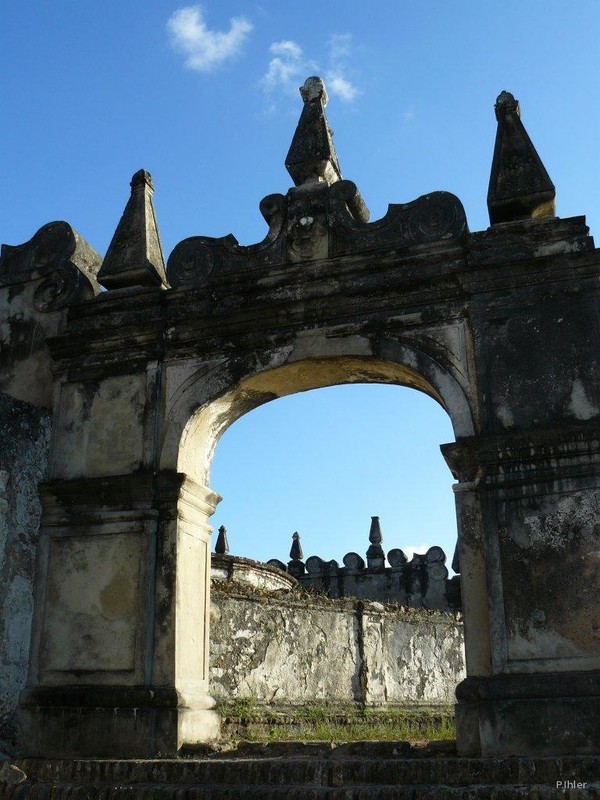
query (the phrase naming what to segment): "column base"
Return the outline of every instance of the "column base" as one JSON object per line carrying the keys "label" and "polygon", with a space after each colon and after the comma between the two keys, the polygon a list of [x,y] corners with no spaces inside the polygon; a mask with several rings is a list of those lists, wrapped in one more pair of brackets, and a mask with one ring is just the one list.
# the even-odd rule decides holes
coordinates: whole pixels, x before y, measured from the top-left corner
{"label": "column base", "polygon": [[457,687],[456,721],[458,754],[465,756],[559,756],[600,754],[600,675],[596,673],[555,673],[550,674],[498,676],[491,678],[468,678]]}
{"label": "column base", "polygon": [[[20,709],[22,736],[19,745],[19,754],[24,757],[74,758],[85,757],[112,758],[175,758],[183,746],[216,741],[220,735],[220,715],[209,708],[177,707],[176,693],[172,690],[132,689],[128,690],[98,687],[74,687],[70,694],[67,687],[24,690]],[[124,694],[128,702],[109,706],[110,700],[122,700]],[[212,705],[211,699],[207,697],[207,705]]]}

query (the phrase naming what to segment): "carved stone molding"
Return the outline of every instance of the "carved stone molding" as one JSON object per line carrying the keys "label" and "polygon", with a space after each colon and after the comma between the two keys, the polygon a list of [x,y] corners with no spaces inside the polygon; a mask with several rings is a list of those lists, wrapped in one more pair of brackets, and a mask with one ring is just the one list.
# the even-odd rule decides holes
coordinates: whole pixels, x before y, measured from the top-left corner
{"label": "carved stone molding", "polygon": [[39,280],[33,299],[35,309],[42,313],[62,310],[72,302],[95,296],[100,290],[96,277],[102,258],[67,222],[50,222],[40,228],[28,242],[15,246],[3,244],[0,256],[0,287]]}
{"label": "carved stone molding", "polygon": [[299,187],[291,189],[287,195],[270,195],[262,201],[260,208],[270,227],[263,242],[248,246],[240,245],[234,235],[219,238],[193,237],[184,240],[176,246],[168,260],[167,275],[170,285],[176,287],[216,283],[228,273],[263,269],[385,249],[404,249],[459,240],[468,232],[465,212],[458,198],[448,192],[433,192],[406,204],[391,205],[383,219],[368,223],[368,212],[355,184],[344,179],[329,186],[322,184],[307,188]]}
{"label": "carved stone molding", "polygon": [[454,476],[462,483],[483,481],[487,484],[495,484],[509,486],[515,481],[520,487],[523,483],[582,476],[600,471],[600,429],[593,423],[586,426],[577,426],[561,431],[533,431],[527,434],[518,433],[492,437],[467,438],[441,446],[442,453]]}

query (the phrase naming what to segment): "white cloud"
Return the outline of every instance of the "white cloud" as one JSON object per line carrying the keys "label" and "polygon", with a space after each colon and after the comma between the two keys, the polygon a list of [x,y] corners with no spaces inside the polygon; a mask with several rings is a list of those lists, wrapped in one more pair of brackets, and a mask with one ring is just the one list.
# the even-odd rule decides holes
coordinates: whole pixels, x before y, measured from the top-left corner
{"label": "white cloud", "polygon": [[346,59],[351,55],[351,48],[352,38],[351,34],[331,34],[329,41],[329,58],[331,63],[335,65],[337,63]]}
{"label": "white cloud", "polygon": [[426,543],[422,543],[424,544],[413,546],[403,547],[401,548],[404,553],[409,561],[412,559],[415,553],[420,554],[425,554],[432,545]]}
{"label": "white cloud", "polygon": [[358,90],[350,81],[339,74],[328,72],[327,77],[326,84],[329,92],[333,95],[339,96],[343,101],[350,102],[355,99],[358,94]]}
{"label": "white cloud", "polygon": [[290,40],[282,40],[281,42],[273,43],[269,49],[272,54],[289,58],[293,60],[299,60],[302,56],[302,49],[298,44]]}
{"label": "white cloud", "polygon": [[[286,93],[296,92],[305,79],[312,74],[320,74],[321,68],[318,62],[307,58],[298,42],[290,40],[284,40],[270,44],[269,52],[271,56],[266,73],[260,81],[266,92],[282,91]],[[326,55],[326,66],[322,73],[329,95],[338,97],[345,102],[351,102],[361,93],[348,77],[348,68],[346,62],[352,53],[352,38],[350,34],[334,34],[329,37]]]}
{"label": "white cloud", "polygon": [[181,7],[168,19],[167,26],[173,45],[186,56],[185,64],[188,68],[201,72],[207,72],[229,59],[238,55],[248,35],[254,26],[242,16],[230,19],[229,31],[223,32],[209,29],[204,20],[201,5]]}
{"label": "white cloud", "polygon": [[343,102],[352,102],[360,93],[358,89],[350,80],[347,75],[348,67],[346,63],[352,53],[352,38],[350,34],[338,34],[330,35],[329,44],[329,53],[328,68],[325,75],[327,87],[331,95],[338,96]]}
{"label": "white cloud", "polygon": [[262,79],[262,84],[266,91],[282,90],[287,92],[291,89],[297,90],[297,84],[304,77],[304,73],[312,66],[304,57],[302,49],[296,42],[289,40],[284,40],[271,44],[269,51],[272,56],[268,66],[267,71]]}

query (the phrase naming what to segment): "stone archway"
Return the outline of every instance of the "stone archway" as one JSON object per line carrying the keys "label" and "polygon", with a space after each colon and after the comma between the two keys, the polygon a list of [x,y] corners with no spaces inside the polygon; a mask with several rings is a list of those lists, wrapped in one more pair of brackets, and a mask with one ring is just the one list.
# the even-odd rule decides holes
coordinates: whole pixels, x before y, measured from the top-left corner
{"label": "stone archway", "polygon": [[[463,600],[466,620],[467,678],[457,691],[458,748],[462,754],[568,754],[600,751],[600,659],[597,544],[600,477],[600,386],[597,357],[599,260],[583,218],[554,218],[554,189],[520,121],[517,101],[505,92],[497,101],[498,135],[488,199],[492,227],[470,234],[462,206],[456,197],[439,191],[391,209],[373,224],[356,185],[342,178],[324,114],[326,95],[322,81],[312,78],[303,87],[304,108],[286,163],[296,185],[285,195],[270,195],[260,205],[270,230],[262,243],[242,248],[234,238],[193,237],[176,245],[165,271],[151,202],[152,180],[143,170],[133,177],[131,198],[97,277],[108,290],[91,300],[78,293],[48,343],[54,363],[53,430],[47,481],[41,486],[42,514],[29,678],[21,699],[29,755],[157,756],[177,754],[182,746],[219,735],[207,685],[207,616],[210,516],[219,497],[207,486],[211,453],[221,431],[249,409],[281,394],[354,380],[400,383],[426,391],[448,410],[457,440],[442,449],[455,476]],[[32,264],[29,243],[14,262]]]}
{"label": "stone archway", "polygon": [[[248,365],[249,374],[228,390],[206,402],[201,402],[210,391],[209,384],[224,386],[228,379],[213,371],[208,385],[205,372],[190,364],[191,377],[183,382],[180,392],[174,392],[172,405],[167,412],[161,466],[164,470],[172,464],[169,460],[176,453],[176,469],[203,486],[210,485],[210,464],[220,436],[241,416],[264,403],[297,392],[345,383],[384,383],[411,387],[430,395],[447,411],[457,435],[468,436],[475,430],[473,416],[466,393],[454,375],[421,349],[390,339],[373,343],[363,336],[335,339],[335,355],[321,355],[327,347],[327,337],[313,336],[309,342],[302,336],[299,350],[286,348],[283,352],[268,354],[262,361],[270,366],[257,372],[255,361]],[[471,635],[466,648],[470,674],[486,674],[489,669],[489,623],[486,606],[479,601],[486,594],[485,567],[481,554],[470,547],[461,556],[466,566],[462,580],[467,638]],[[205,621],[195,623],[198,629],[207,633],[205,648],[208,652],[208,600],[205,605]],[[206,519],[196,523],[206,529],[214,507],[206,506]],[[209,591],[210,583],[207,579],[194,590],[199,594]],[[458,505],[464,502],[465,494],[456,496]],[[176,451],[173,446],[179,439],[180,445]]]}

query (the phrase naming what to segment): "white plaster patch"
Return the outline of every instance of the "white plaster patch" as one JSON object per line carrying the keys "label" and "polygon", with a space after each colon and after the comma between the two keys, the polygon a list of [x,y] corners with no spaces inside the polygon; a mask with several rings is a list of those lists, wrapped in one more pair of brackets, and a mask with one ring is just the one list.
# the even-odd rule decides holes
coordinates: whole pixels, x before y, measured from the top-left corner
{"label": "white plaster patch", "polygon": [[136,623],[139,603],[139,586],[143,547],[142,537],[136,533],[61,537],[53,538],[50,553],[42,654],[43,669],[63,671],[88,670],[130,670],[134,668]]}
{"label": "white plaster patch", "polygon": [[540,257],[574,252],[578,252],[582,247],[576,242],[558,241],[541,245],[535,249],[535,255]]}
{"label": "white plaster patch", "polygon": [[555,631],[542,627],[532,626],[539,624],[539,620],[535,620],[533,624],[517,634],[510,637],[508,644],[508,654],[510,660],[549,659],[588,656],[590,654],[577,647],[575,643],[565,638]]}
{"label": "white plaster patch", "polygon": [[504,426],[504,427],[508,429],[514,427],[514,417],[512,411],[510,407],[506,405],[501,405],[497,407],[496,412],[497,416],[500,420]]}
{"label": "white plaster patch", "polygon": [[252,639],[252,631],[248,630],[238,630],[233,634],[231,638],[235,640],[240,639]]}
{"label": "white plaster patch", "polygon": [[600,409],[590,402],[586,394],[583,382],[579,378],[574,381],[572,389],[569,407],[570,412],[576,419],[583,420],[588,420],[594,417],[600,413]]}
{"label": "white plaster patch", "polygon": [[126,473],[139,467],[143,454],[143,426],[142,415],[145,403],[146,375],[128,376],[110,377],[103,381],[93,399],[88,423],[88,440],[86,458],[87,474],[99,475],[104,474]]}
{"label": "white plaster patch", "polygon": [[327,336],[320,332],[316,335],[313,331],[299,332],[296,337],[294,347],[289,357],[289,363],[305,359],[350,355],[355,356],[372,356],[371,342],[366,338],[358,335],[349,335],[343,337],[333,336]]}
{"label": "white plaster patch", "polygon": [[543,508],[534,513],[523,516],[523,530],[519,532],[518,537],[511,533],[513,539],[522,547],[549,547],[555,550],[565,550],[570,543],[575,530],[590,530],[590,521],[594,520],[599,512],[600,501],[592,495],[585,501],[581,494],[564,496],[554,500],[546,513]]}
{"label": "white plaster patch", "polygon": [[389,317],[388,321],[391,322],[406,324],[408,325],[421,323],[423,316],[422,312],[403,314]]}
{"label": "white plaster patch", "polygon": [[226,581],[228,578],[228,570],[224,568],[217,568],[213,566],[211,569],[211,578],[216,579],[222,579]]}
{"label": "white plaster patch", "polygon": [[15,319],[22,319],[26,310],[28,319],[32,316],[30,303],[26,304],[24,302],[26,292],[22,292],[9,300],[7,291],[0,294],[0,341],[6,344],[10,342],[11,336],[12,324]]}

